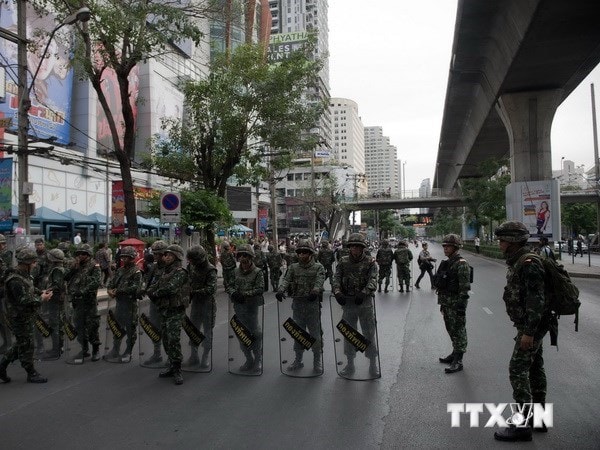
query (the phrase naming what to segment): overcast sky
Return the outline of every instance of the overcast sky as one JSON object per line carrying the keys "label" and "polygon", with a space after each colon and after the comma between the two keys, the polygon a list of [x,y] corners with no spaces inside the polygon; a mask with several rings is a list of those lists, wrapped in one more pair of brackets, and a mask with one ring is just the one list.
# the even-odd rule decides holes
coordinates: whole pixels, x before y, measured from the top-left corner
{"label": "overcast sky", "polygon": [[[407,0],[380,0],[369,2],[362,0],[329,0],[329,52],[331,96],[352,99],[358,103],[359,113],[365,126],[383,126],[383,132],[398,149],[398,158],[405,162],[406,189],[417,189],[424,178],[433,178],[441,125],[456,12],[456,0],[411,1]],[[576,165],[584,164],[586,170],[592,167],[594,159],[590,83],[595,85],[597,115],[600,102],[600,68],[597,67],[558,109],[552,128],[552,153],[553,169],[559,169],[561,156],[574,161]]]}

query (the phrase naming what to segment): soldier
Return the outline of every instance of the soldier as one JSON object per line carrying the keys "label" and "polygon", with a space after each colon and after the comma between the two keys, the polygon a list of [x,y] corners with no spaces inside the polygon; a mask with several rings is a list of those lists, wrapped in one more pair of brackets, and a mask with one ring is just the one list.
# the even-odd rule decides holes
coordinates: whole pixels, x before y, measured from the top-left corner
{"label": "soldier", "polygon": [[376,261],[379,267],[378,292],[381,292],[382,283],[385,278],[385,285],[384,292],[388,294],[388,287],[390,283],[390,279],[392,267],[392,263],[394,259],[394,254],[393,250],[389,246],[389,241],[386,239],[384,239],[381,244],[381,248],[377,251],[376,256]]}
{"label": "soldier", "polygon": [[259,243],[255,243],[253,247],[255,257],[254,255],[253,261],[254,265],[261,270],[263,274],[264,286],[264,291],[268,291],[268,267],[267,260],[265,256],[261,250],[261,246]]}
{"label": "soldier", "polygon": [[[146,275],[145,280],[145,288],[143,294],[146,294],[148,288],[159,280],[165,267],[163,256],[168,246],[166,242],[162,240],[157,240],[152,243],[151,248],[152,253],[155,257],[155,263],[150,269]],[[161,339],[160,339],[153,343],[154,351],[150,358],[144,361],[144,365],[153,365],[161,363],[163,360],[161,352]],[[159,330],[161,327],[161,316],[155,303],[150,301],[149,310],[149,318],[152,324],[155,325]]]}
{"label": "soldier", "polygon": [[336,250],[335,255],[336,261],[339,262],[344,256],[348,256],[349,254],[348,244],[347,243],[347,239],[343,238],[342,237],[341,246]]}
{"label": "soldier", "polygon": [[258,372],[262,371],[262,331],[260,327],[258,314],[260,306],[264,305],[264,287],[262,271],[254,265],[254,251],[250,245],[245,244],[238,247],[237,256],[240,265],[235,271],[233,283],[228,286],[227,291],[233,304],[235,314],[255,337],[253,344],[248,348],[240,342],[240,347],[246,358],[245,362],[239,370],[245,372],[253,371]]}
{"label": "soldier", "polygon": [[418,259],[418,263],[420,271],[420,274],[416,281],[415,286],[418,289],[420,289],[420,282],[426,272],[428,273],[432,289],[434,288],[433,277],[432,271],[434,267],[433,262],[438,261],[434,258],[433,258],[428,250],[428,246],[427,242],[423,242],[422,246],[422,250],[419,254]]}
{"label": "soldier", "polygon": [[223,280],[224,288],[227,289],[234,276],[234,272],[236,268],[236,259],[234,254],[231,250],[230,244],[225,240],[221,245],[220,261],[222,266]]}
{"label": "soldier", "polygon": [[165,266],[161,277],[147,289],[148,296],[157,306],[161,316],[161,332],[164,348],[169,360],[169,367],[159,374],[159,378],[173,377],[175,385],[183,385],[183,378],[181,370],[182,357],[180,339],[181,329],[187,303],[189,298],[184,291],[189,282],[187,271],[182,266],[184,255],[183,250],[179,245],[173,244],[167,247],[163,256]]}
{"label": "soldier", "polygon": [[191,367],[200,364],[200,368],[209,368],[208,360],[212,346],[212,340],[213,330],[215,323],[217,306],[215,298],[217,287],[217,272],[216,267],[209,262],[206,250],[201,245],[195,245],[187,253],[187,258],[189,262],[190,296],[191,306],[190,319],[195,326],[204,334],[205,338],[202,343],[203,351],[200,361],[198,351],[198,346],[192,345],[190,360],[187,362]]}
{"label": "soldier", "polygon": [[271,284],[274,292],[278,291],[280,276],[281,278],[281,269],[283,262],[282,256],[276,248],[272,245],[269,245],[268,248],[267,260],[268,266],[270,270],[270,274]]}
{"label": "soldier", "polygon": [[[378,350],[374,345],[376,341],[375,336],[376,326],[374,312],[374,293],[377,288],[377,264],[370,258],[366,257],[365,253],[366,243],[364,237],[358,233],[352,233],[347,241],[349,255],[342,258],[337,265],[333,283],[333,293],[338,303],[343,307],[343,319],[356,329],[359,319],[363,335],[373,344],[368,346],[365,354],[370,360],[369,372],[375,377],[379,377],[379,370],[377,362]],[[355,371],[354,361],[356,354],[356,348],[345,341],[344,346],[344,352],[347,358],[347,364],[340,374],[350,377]]]}
{"label": "soldier", "polygon": [[[35,250],[38,258],[38,262],[33,268],[31,273],[36,291],[38,295],[45,289],[45,285],[50,266],[47,255],[44,239],[38,238],[34,240],[35,246]],[[35,351],[39,358],[44,354],[45,351],[43,341],[43,337],[39,330],[35,329],[35,342],[36,340]],[[43,319],[47,321],[49,313],[49,304],[45,303],[40,306],[40,314]]]}
{"label": "soldier", "polygon": [[45,280],[44,290],[53,292],[53,296],[48,303],[48,323],[51,329],[52,349],[45,353],[42,359],[47,360],[57,359],[60,357],[63,341],[62,325],[64,318],[64,303],[66,288],[64,278],[65,274],[64,261],[64,253],[58,249],[53,249],[48,252],[47,256],[50,266],[48,276]]}
{"label": "soldier", "polygon": [[331,249],[327,240],[321,240],[321,247],[318,252],[316,260],[323,265],[326,275],[326,279],[329,279],[332,284],[333,272],[333,263],[335,259],[334,253]]}
{"label": "soldier", "polygon": [[97,293],[100,285],[101,271],[99,266],[93,259],[92,249],[89,244],[81,244],[76,248],[74,265],[65,274],[68,290],[74,311],[74,318],[78,341],[81,345],[81,352],[72,359],[79,360],[89,356],[89,343],[92,347],[91,361],[96,361],[100,359],[99,351],[100,347],[99,328],[100,323],[97,305]]}
{"label": "soldier", "polygon": [[95,259],[100,266],[102,272],[102,276],[101,287],[106,287],[110,278],[110,266],[111,262],[109,253],[105,243],[102,242],[98,244],[98,249],[95,255]]}
{"label": "soldier", "polygon": [[[308,240],[300,240],[296,250],[300,262],[292,264],[286,273],[283,281],[277,292],[276,297],[281,303],[288,293],[292,298],[293,319],[301,328],[306,330],[315,340],[312,347],[314,357],[313,366],[314,373],[322,373],[323,369],[322,362],[321,302],[322,300],[323,284],[325,280],[325,270],[321,263],[314,261],[315,251],[312,242]],[[303,360],[304,347],[295,340],[294,345],[295,359],[288,369],[293,372],[304,367]]]}
{"label": "soldier", "polygon": [[57,248],[63,252],[64,256],[63,263],[63,267],[64,265],[65,269],[69,269],[73,264],[74,260],[74,258],[71,254],[71,247],[69,242],[65,242],[63,241],[58,244]]}
{"label": "soldier", "polygon": [[110,298],[116,299],[115,318],[118,323],[124,328],[127,335],[126,348],[121,356],[120,351],[122,338],[113,338],[113,348],[106,358],[108,360],[116,360],[120,358],[122,362],[130,362],[132,352],[137,336],[137,325],[138,317],[137,298],[142,288],[143,279],[143,275],[135,263],[137,256],[137,252],[133,246],[127,246],[121,249],[121,256],[122,266],[118,268],[113,278],[108,282],[107,291]]}
{"label": "soldier", "polygon": [[468,262],[458,253],[463,241],[457,234],[449,234],[444,236],[442,244],[445,256],[449,258],[441,262],[435,277],[435,285],[438,297],[438,302],[444,321],[446,329],[452,341],[453,352],[445,357],[439,358],[440,363],[451,364],[445,369],[445,373],[453,373],[463,370],[462,358],[467,348],[466,315],[466,310],[469,297],[470,283],[470,268]]}
{"label": "soldier", "polygon": [[[527,228],[522,222],[511,221],[502,223],[494,232],[499,241],[499,247],[505,256],[508,267],[507,282],[503,297],[508,315],[517,330],[513,352],[509,365],[509,376],[514,400],[522,406],[525,403],[545,403],[547,386],[543,357],[543,338],[552,326],[552,316],[547,307],[545,296],[545,272],[541,260],[533,256],[527,242],[530,236]],[[531,426],[519,427],[512,425],[494,433],[495,439],[503,441],[530,441],[532,437],[532,429]],[[544,427],[534,429],[545,433],[548,428]]]}
{"label": "soldier", "polygon": [[288,270],[291,265],[298,262],[298,256],[295,251],[296,249],[295,245],[294,245],[291,241],[289,246],[287,246],[286,254],[284,255],[284,259],[286,263],[286,271]]}
{"label": "soldier", "polygon": [[0,337],[2,340],[2,345],[0,348],[0,354],[4,354],[12,344],[12,338],[10,329],[8,325],[8,320],[6,315],[5,294],[4,278],[6,270],[11,269],[13,264],[12,260],[13,256],[12,252],[6,248],[6,237],[0,233]]}
{"label": "soldier", "polygon": [[396,262],[398,281],[399,279],[399,292],[404,292],[403,284],[406,284],[406,292],[410,292],[411,272],[410,265],[413,258],[412,252],[409,249],[406,241],[402,239],[394,253],[394,261]]}
{"label": "soldier", "polygon": [[40,295],[36,295],[30,275],[32,269],[37,262],[36,252],[28,248],[23,248],[17,254],[17,267],[8,271],[5,283],[8,317],[10,326],[15,336],[15,342],[0,360],[0,380],[7,384],[12,379],[7,374],[8,365],[19,358],[22,367],[27,371],[27,381],[31,383],[47,383],[47,378],[43,377],[36,371],[33,361],[33,342],[34,316],[41,303],[49,300],[52,296],[52,291],[43,291]]}

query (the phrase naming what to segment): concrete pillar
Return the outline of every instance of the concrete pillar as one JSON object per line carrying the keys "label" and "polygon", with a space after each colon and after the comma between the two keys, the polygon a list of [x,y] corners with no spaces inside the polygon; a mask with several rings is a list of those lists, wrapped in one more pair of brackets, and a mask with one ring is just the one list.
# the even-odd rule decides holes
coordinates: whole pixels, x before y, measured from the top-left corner
{"label": "concrete pillar", "polygon": [[551,154],[551,126],[555,112],[562,99],[562,90],[556,89],[554,90],[534,91],[504,94],[499,98],[496,109],[508,132],[510,145],[511,177],[511,182],[542,180],[548,180],[552,179]]}

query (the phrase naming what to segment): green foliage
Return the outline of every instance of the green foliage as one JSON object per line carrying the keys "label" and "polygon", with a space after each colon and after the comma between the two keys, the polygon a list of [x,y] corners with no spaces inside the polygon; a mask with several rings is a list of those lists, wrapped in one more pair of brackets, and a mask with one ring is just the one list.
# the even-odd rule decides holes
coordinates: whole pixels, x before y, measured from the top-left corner
{"label": "green foliage", "polygon": [[561,220],[563,224],[568,230],[568,235],[573,235],[593,233],[596,229],[597,213],[597,203],[569,203],[561,205]]}
{"label": "green foliage", "polygon": [[435,235],[442,236],[451,233],[461,234],[462,226],[462,213],[454,208],[440,208],[439,212],[436,214],[431,228]]}

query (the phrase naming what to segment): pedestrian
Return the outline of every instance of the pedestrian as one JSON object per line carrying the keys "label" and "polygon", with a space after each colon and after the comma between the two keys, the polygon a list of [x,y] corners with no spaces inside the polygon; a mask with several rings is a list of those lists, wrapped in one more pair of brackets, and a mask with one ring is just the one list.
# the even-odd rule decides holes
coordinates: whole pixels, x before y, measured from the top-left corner
{"label": "pedestrian", "polygon": [[254,338],[251,344],[247,346],[240,342],[240,347],[246,359],[244,364],[239,368],[240,372],[262,372],[262,354],[263,350],[262,339],[262,323],[259,318],[259,307],[264,305],[264,281],[262,271],[254,265],[255,254],[251,244],[239,245],[236,255],[240,265],[235,269],[233,282],[226,288],[233,306],[234,312],[238,319],[248,330]]}
{"label": "pedestrian", "polygon": [[34,367],[33,356],[34,347],[33,340],[34,318],[37,310],[42,302],[47,302],[52,296],[52,291],[42,291],[40,295],[36,295],[30,274],[32,269],[37,263],[38,258],[35,251],[25,247],[17,253],[17,268],[9,270],[5,281],[8,321],[15,337],[15,341],[5,354],[0,360],[0,380],[5,383],[11,382],[11,378],[7,374],[8,365],[18,359],[27,373],[27,381],[31,383],[47,383],[47,378],[41,376]]}
{"label": "pedestrian", "polygon": [[577,237],[575,257],[578,253],[581,257],[583,257],[583,238],[581,235]]}
{"label": "pedestrian", "polygon": [[384,239],[381,244],[381,248],[378,249],[375,259],[379,267],[378,292],[381,292],[382,283],[385,278],[385,285],[384,292],[388,294],[388,289],[390,282],[391,273],[392,269],[392,265],[394,258],[394,252],[389,246],[389,241],[386,239]]}
{"label": "pedestrian", "polygon": [[2,340],[2,344],[0,347],[0,354],[4,354],[12,345],[12,336],[8,322],[6,307],[5,282],[5,274],[7,270],[12,268],[13,264],[13,253],[6,248],[6,237],[2,234],[0,234],[0,337]]}
{"label": "pedestrian", "polygon": [[326,275],[326,279],[329,279],[331,285],[332,282],[333,274],[333,265],[335,258],[334,251],[330,247],[328,240],[325,239],[321,241],[321,246],[317,254],[316,261],[322,264],[325,270]]}
{"label": "pedestrian", "polygon": [[198,354],[199,347],[190,339],[191,352],[188,362],[189,366],[199,366],[203,369],[209,368],[209,358],[212,348],[213,329],[215,325],[217,306],[215,297],[217,289],[217,271],[215,266],[210,263],[206,250],[201,245],[197,245],[190,248],[186,254],[189,264],[188,268],[190,284],[190,301],[191,305],[190,320],[205,337],[202,343],[203,350],[201,359]]}
{"label": "pedestrian", "polygon": [[102,288],[106,287],[110,278],[111,273],[110,268],[111,263],[109,254],[105,243],[102,242],[98,244],[98,250],[96,251],[95,258],[96,262],[98,263],[102,272],[102,276],[101,285]]}
{"label": "pedestrian", "polygon": [[[314,260],[315,250],[311,240],[300,240],[296,249],[299,261],[290,266],[276,295],[277,300],[281,302],[289,295],[292,299],[293,321],[302,329],[308,332],[315,340],[311,348],[313,352],[313,372],[317,374],[323,374],[322,353],[321,304],[322,300],[323,284],[325,280],[325,270],[322,264]],[[303,356],[305,349],[298,341],[294,341],[294,347],[295,359],[287,369],[291,371],[298,371],[304,367]]]}
{"label": "pedestrian", "polygon": [[433,263],[437,261],[436,259],[432,257],[428,249],[428,242],[423,242],[422,246],[422,250],[419,254],[417,262],[420,270],[420,274],[416,281],[415,286],[418,289],[420,289],[420,282],[423,277],[425,273],[428,273],[430,281],[431,288],[434,289],[433,275],[432,271],[434,267]]}
{"label": "pedestrian", "polygon": [[544,236],[542,236],[539,240],[538,254],[543,257],[546,258],[552,259],[552,260],[556,261],[556,258],[552,249],[550,248],[548,238]]}
{"label": "pedestrian", "polygon": [[222,267],[222,271],[224,288],[227,289],[229,285],[233,279],[235,270],[237,265],[235,256],[232,250],[229,242],[223,241],[221,245],[220,262]]}
{"label": "pedestrian", "polygon": [[[552,317],[546,303],[545,294],[545,272],[540,258],[532,254],[527,242],[530,236],[528,229],[522,222],[511,221],[502,223],[494,232],[499,242],[499,247],[505,256],[508,267],[507,282],[503,297],[508,315],[517,331],[512,355],[509,365],[509,376],[515,402],[522,408],[531,402],[544,404],[546,399],[547,385],[543,357],[543,338],[552,326]],[[495,439],[503,441],[530,441],[532,437],[532,425],[527,423],[518,427],[512,425],[494,433]],[[535,431],[547,431],[545,425]]]}
{"label": "pedestrian", "polygon": [[138,312],[137,299],[143,284],[143,275],[136,264],[137,252],[133,246],[125,246],[121,251],[122,266],[118,268],[114,276],[108,283],[107,288],[107,292],[110,298],[115,300],[116,304],[114,312],[114,317],[119,327],[125,331],[126,339],[126,347],[122,355],[121,352],[121,347],[123,336],[119,336],[113,333],[113,347],[105,359],[112,362],[130,362],[133,348],[137,338],[137,332]]}
{"label": "pedestrian", "polygon": [[82,242],[82,239],[81,234],[82,233],[78,232],[73,239],[73,242],[75,246],[79,246]]}
{"label": "pedestrian", "polygon": [[173,244],[167,247],[163,255],[164,269],[159,279],[147,288],[147,294],[151,301],[155,303],[161,316],[161,335],[165,351],[169,359],[169,367],[159,374],[160,378],[172,377],[176,385],[184,384],[181,370],[182,356],[180,339],[182,323],[189,298],[184,291],[189,282],[188,273],[182,266],[184,255],[183,250],[179,245]]}
{"label": "pedestrian", "polygon": [[269,267],[271,284],[273,292],[277,292],[282,272],[281,273],[281,268],[283,264],[283,258],[280,252],[273,245],[269,245],[267,255],[266,255],[268,267]]}
{"label": "pedestrian", "polygon": [[[34,242],[36,252],[38,259],[37,264],[32,268],[31,275],[33,279],[34,287],[38,293],[45,289],[46,280],[49,272],[50,266],[48,259],[48,253],[45,246],[45,242],[43,238],[37,238]],[[34,333],[35,339],[35,356],[41,358],[45,353],[44,342],[44,338],[40,331],[36,328]],[[46,322],[48,322],[49,316],[49,304],[45,302],[40,306],[39,311],[40,317]]]}
{"label": "pedestrian", "polygon": [[[378,350],[376,346],[376,322],[375,317],[374,294],[377,288],[377,277],[378,269],[376,263],[365,255],[366,244],[364,236],[359,233],[354,233],[349,236],[347,243],[349,254],[341,259],[336,267],[333,285],[333,293],[337,301],[342,307],[342,319],[356,330],[359,320],[363,336],[371,343],[365,351],[365,356],[370,360],[369,369],[371,376],[378,378],[380,374],[378,363]],[[347,359],[346,367],[339,373],[343,376],[352,376],[355,371],[354,361],[357,349],[345,339],[344,344],[344,353]]]}
{"label": "pedestrian", "polygon": [[64,302],[66,294],[66,286],[64,278],[65,274],[64,261],[64,254],[60,249],[56,248],[49,251],[47,256],[50,266],[48,275],[44,280],[44,290],[53,292],[51,299],[47,302],[48,312],[48,324],[50,329],[51,345],[53,347],[42,356],[42,360],[54,360],[59,358],[62,351],[64,334],[63,333],[62,324],[64,320]]}
{"label": "pedestrian", "polygon": [[399,279],[399,292],[404,292],[404,285],[406,285],[406,292],[410,292],[411,274],[411,270],[410,266],[413,259],[413,255],[409,248],[406,241],[404,240],[399,242],[398,248],[394,251],[394,261],[396,262],[398,281]]}
{"label": "pedestrian", "polygon": [[95,362],[100,359],[99,351],[101,343],[99,336],[100,321],[97,304],[97,293],[100,285],[101,271],[99,265],[94,261],[92,250],[89,244],[80,244],[75,251],[75,263],[65,274],[68,290],[74,311],[74,318],[78,341],[81,346],[81,351],[72,360],[78,361],[90,356],[89,349],[89,343],[92,347],[91,360]]}
{"label": "pedestrian", "polygon": [[440,363],[451,364],[445,369],[445,373],[454,373],[463,370],[463,356],[467,348],[466,311],[469,297],[470,283],[470,267],[466,260],[460,255],[459,250],[462,245],[462,240],[457,234],[449,234],[443,237],[442,246],[447,259],[441,262],[434,279],[440,307],[446,329],[452,342],[453,351],[448,356],[439,358]]}
{"label": "pedestrian", "polygon": [[479,236],[476,236],[474,239],[474,244],[476,251],[477,254],[480,254],[480,240]]}

